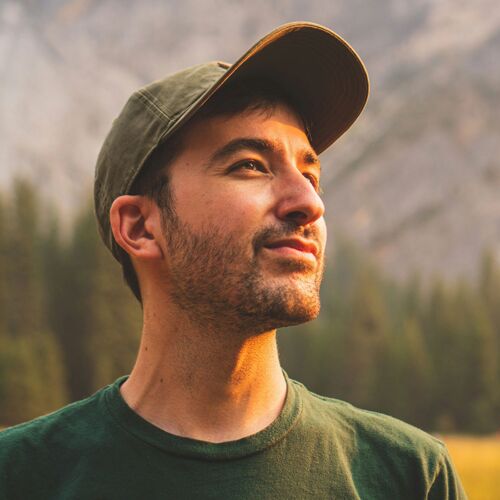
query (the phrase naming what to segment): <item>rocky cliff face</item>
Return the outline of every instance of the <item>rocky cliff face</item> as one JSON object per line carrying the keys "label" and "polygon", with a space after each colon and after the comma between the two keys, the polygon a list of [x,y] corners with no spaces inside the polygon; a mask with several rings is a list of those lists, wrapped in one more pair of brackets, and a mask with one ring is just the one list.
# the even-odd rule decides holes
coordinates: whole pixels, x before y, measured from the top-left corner
{"label": "rocky cliff face", "polygon": [[212,59],[234,61],[254,40],[285,21],[305,19],[325,24],[345,36],[365,60],[371,76],[372,94],[367,110],[351,131],[323,156],[325,193],[330,228],[345,232],[371,251],[387,269],[400,278],[418,268],[427,276],[437,271],[446,275],[473,274],[479,254],[485,246],[500,251],[500,204],[497,194],[500,187],[500,9],[496,0],[379,0],[375,3],[358,0],[319,1],[285,0],[278,2],[259,0],[249,3],[219,0],[201,2],[194,0],[100,0],[25,0],[0,3],[0,71],[2,86],[0,97],[0,185],[6,186],[14,175],[26,175],[67,215],[90,194],[96,155],[109,126],[130,93],[140,85],[188,65]]}

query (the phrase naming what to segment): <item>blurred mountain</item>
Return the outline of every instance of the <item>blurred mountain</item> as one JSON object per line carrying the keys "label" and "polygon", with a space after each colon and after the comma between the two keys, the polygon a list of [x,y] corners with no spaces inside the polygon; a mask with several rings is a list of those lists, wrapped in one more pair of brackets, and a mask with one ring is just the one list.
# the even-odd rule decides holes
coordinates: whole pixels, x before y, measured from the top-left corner
{"label": "blurred mountain", "polygon": [[215,59],[233,61],[261,36],[278,25],[293,20],[308,20],[324,24],[346,37],[364,59],[371,76],[372,96],[364,114],[348,134],[324,155],[324,186],[330,230],[348,234],[373,253],[384,267],[399,278],[418,270],[426,277],[438,272],[446,276],[471,275],[485,246],[500,254],[500,113],[500,4],[495,0],[363,0],[312,1],[296,0],[239,2],[230,0],[144,0],[137,2],[130,0],[5,0],[0,3],[0,186],[7,186],[15,174],[30,177],[68,219],[91,192],[95,159],[109,126],[131,92],[139,86],[188,65]]}

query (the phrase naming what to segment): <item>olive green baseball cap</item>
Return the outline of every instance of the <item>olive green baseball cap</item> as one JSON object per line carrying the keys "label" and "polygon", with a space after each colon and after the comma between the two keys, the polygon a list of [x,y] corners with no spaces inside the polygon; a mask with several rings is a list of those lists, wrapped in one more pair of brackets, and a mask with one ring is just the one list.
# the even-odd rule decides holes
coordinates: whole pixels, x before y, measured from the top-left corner
{"label": "olive green baseball cap", "polygon": [[110,227],[109,211],[114,199],[130,192],[133,183],[155,149],[182,127],[222,88],[237,81],[263,79],[282,89],[288,98],[299,104],[301,112],[308,124],[311,144],[318,154],[324,151],[352,125],[366,104],[369,92],[369,82],[367,72],[361,59],[345,40],[329,29],[317,24],[305,22],[293,22],[279,27],[261,39],[232,65],[221,62],[211,62],[188,68],[154,82],[134,92],[113,124],[99,154],[96,167],[94,190],[95,209],[100,233],[106,245],[118,260],[120,255]]}

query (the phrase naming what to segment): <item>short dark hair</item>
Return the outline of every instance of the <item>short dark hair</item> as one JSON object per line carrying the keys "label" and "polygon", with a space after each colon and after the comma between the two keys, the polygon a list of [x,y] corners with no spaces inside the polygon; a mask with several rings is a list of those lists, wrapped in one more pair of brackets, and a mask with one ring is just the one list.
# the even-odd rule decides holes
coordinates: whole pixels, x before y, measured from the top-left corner
{"label": "short dark hair", "polygon": [[[185,133],[192,123],[219,116],[232,116],[247,111],[260,111],[271,114],[278,104],[283,104],[293,110],[301,120],[310,140],[309,126],[302,112],[283,90],[277,87],[271,82],[259,80],[247,80],[231,84],[223,88],[212,97],[189,123],[182,128],[164,143],[159,145],[149,158],[131,187],[130,194],[147,196],[157,204],[162,212],[162,217],[167,218],[175,212],[169,182],[168,167],[180,153],[185,145],[184,140]],[[138,301],[142,304],[142,298],[138,278],[129,255],[119,246],[120,261],[124,279]]]}

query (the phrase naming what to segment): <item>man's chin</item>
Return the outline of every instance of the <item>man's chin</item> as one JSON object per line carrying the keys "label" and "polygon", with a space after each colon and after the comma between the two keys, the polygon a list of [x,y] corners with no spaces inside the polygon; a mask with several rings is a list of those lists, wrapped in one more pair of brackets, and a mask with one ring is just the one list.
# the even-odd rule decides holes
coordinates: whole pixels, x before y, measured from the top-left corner
{"label": "man's chin", "polygon": [[261,321],[256,322],[253,329],[253,333],[260,333],[286,327],[294,326],[309,322],[310,321],[316,319],[319,313],[319,307],[314,310],[310,309],[306,310],[301,310],[297,309],[291,310],[282,310],[270,317],[261,318]]}
{"label": "man's chin", "polygon": [[320,304],[319,295],[316,290],[308,290],[306,294],[303,290],[292,287],[281,287],[272,291],[272,293],[264,294],[265,300],[260,301],[260,316],[266,326],[273,329],[297,325],[313,320],[319,315],[320,309]]}
{"label": "man's chin", "polygon": [[319,313],[320,307],[320,303],[319,290],[321,281],[321,277],[315,272],[291,272],[276,278],[269,282],[269,288],[273,290],[275,296],[281,299],[282,307],[289,317],[295,321],[302,322],[316,318]]}
{"label": "man's chin", "polygon": [[292,326],[304,323],[315,319],[319,316],[320,308],[319,299],[317,303],[311,304],[312,303],[305,304],[301,304],[286,308],[282,317],[282,324],[280,324],[280,327],[288,326]]}

